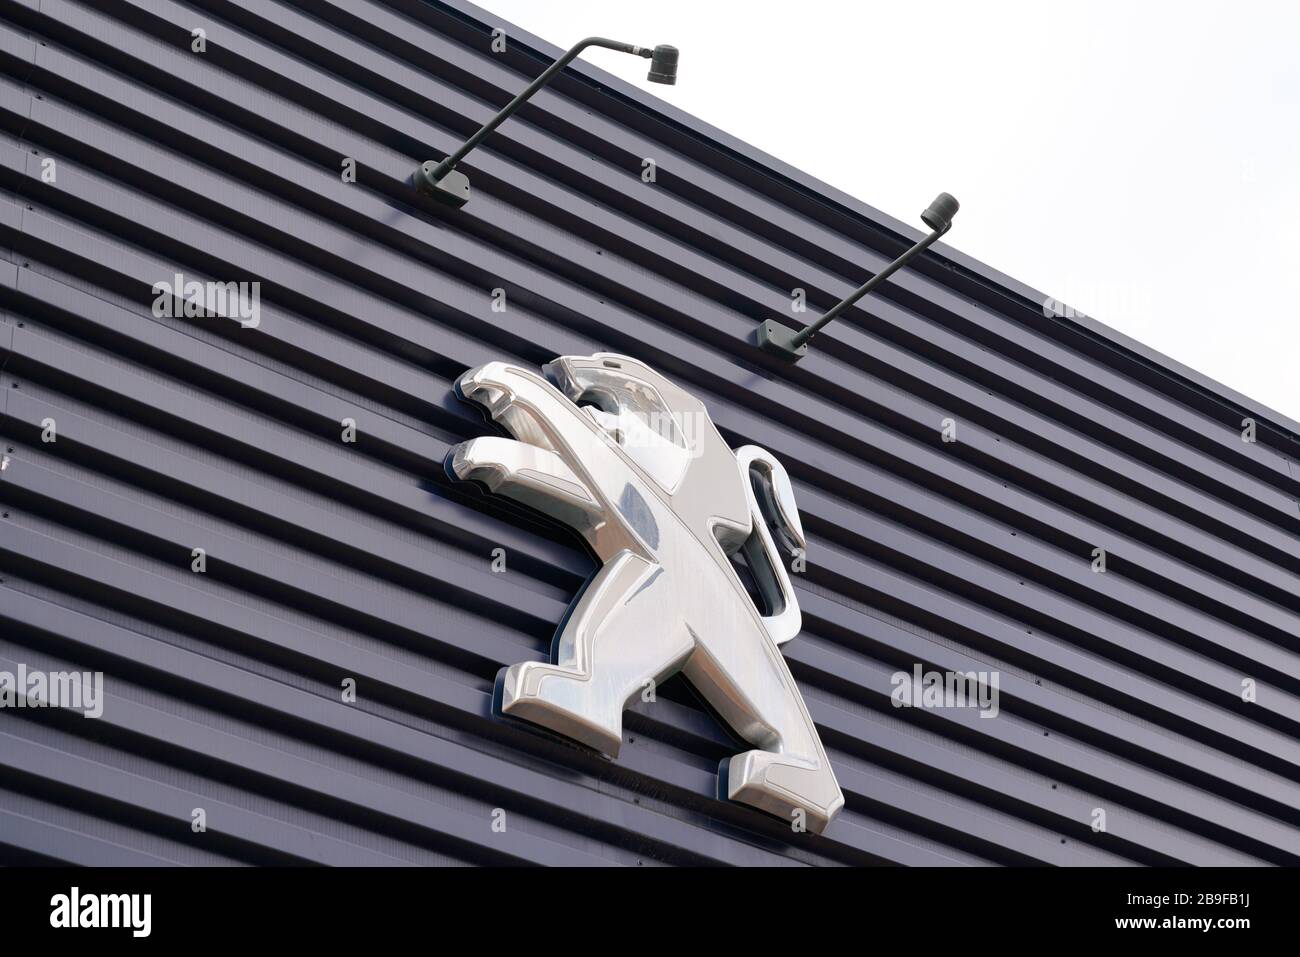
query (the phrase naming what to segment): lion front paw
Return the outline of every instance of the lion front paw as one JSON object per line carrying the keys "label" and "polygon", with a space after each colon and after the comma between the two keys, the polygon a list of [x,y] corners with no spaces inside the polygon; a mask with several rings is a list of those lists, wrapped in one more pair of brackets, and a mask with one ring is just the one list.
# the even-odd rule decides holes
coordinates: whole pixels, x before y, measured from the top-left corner
{"label": "lion front paw", "polygon": [[603,522],[603,510],[588,487],[556,453],[514,440],[500,437],[482,437],[459,444],[451,450],[448,468],[457,479],[479,481],[494,493],[501,494],[551,515],[580,531]]}

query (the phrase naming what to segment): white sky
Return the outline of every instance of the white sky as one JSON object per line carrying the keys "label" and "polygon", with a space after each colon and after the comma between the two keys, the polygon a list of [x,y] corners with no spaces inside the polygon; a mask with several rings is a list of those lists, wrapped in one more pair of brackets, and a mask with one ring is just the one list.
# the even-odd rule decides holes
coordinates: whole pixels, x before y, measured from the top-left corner
{"label": "white sky", "polygon": [[605,50],[588,50],[583,58],[889,214],[920,227],[918,214],[941,189],[953,193],[963,204],[947,243],[1284,414],[1300,419],[1300,14],[1296,0],[1205,2],[1078,0],[927,2],[638,0],[475,0],[492,13],[563,48],[592,33],[642,45],[671,43],[682,50],[678,86],[647,84],[646,61]]}

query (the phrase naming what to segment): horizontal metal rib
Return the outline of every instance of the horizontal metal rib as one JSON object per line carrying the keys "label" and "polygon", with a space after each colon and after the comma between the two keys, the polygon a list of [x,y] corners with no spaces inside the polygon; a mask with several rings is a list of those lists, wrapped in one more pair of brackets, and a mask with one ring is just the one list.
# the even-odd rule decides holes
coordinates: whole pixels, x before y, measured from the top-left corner
{"label": "horizontal metal rib", "polygon": [[[820,187],[581,63],[565,73],[467,159],[475,200],[452,215],[413,195],[406,180],[417,161],[448,152],[545,62],[517,30],[508,56],[489,54],[469,8],[408,0],[0,3],[0,434],[9,461],[0,476],[1,669],[44,661],[105,669],[111,705],[76,754],[59,750],[91,723],[33,712],[4,716],[0,790],[0,856],[77,863],[293,863],[1293,864],[1300,860],[1300,485],[1295,426],[1095,328],[1042,316],[1032,291],[942,246],[830,329],[798,367],[779,366],[748,339],[759,320],[788,315],[790,289],[805,288],[811,310],[834,302],[911,240],[908,228]],[[849,801],[826,836],[810,836],[715,797],[717,763],[736,746],[679,681],[629,710],[623,754],[612,763],[490,715],[491,680],[501,665],[538,658],[593,563],[569,535],[454,484],[442,471],[450,447],[489,428],[450,388],[462,370],[497,357],[532,363],[607,348],[636,353],[701,397],[730,444],[760,443],[788,464],[810,540],[808,572],[796,577],[805,634],[785,648]],[[891,678],[918,663],[941,670],[999,670],[1002,717],[891,707]],[[174,274],[262,282],[261,323],[153,317],[151,285]],[[189,835],[186,807],[202,802],[226,823],[218,841]],[[367,701],[344,705],[333,689],[353,675]],[[499,803],[520,825],[497,835],[487,815]],[[1262,417],[1257,444],[1239,439],[1246,414]],[[193,547],[207,549],[207,574],[188,571]],[[208,30],[208,53],[189,50],[191,28]],[[656,157],[658,183],[639,180],[642,157]],[[940,441],[944,417],[959,420],[959,442]],[[491,311],[491,289],[507,289],[509,312]],[[357,160],[358,182],[339,179],[342,158]],[[504,576],[488,566],[496,547],[510,556]],[[1107,549],[1107,573],[1090,570],[1096,547]],[[46,418],[58,421],[57,442],[40,440]],[[338,440],[350,417],[359,441]]]}

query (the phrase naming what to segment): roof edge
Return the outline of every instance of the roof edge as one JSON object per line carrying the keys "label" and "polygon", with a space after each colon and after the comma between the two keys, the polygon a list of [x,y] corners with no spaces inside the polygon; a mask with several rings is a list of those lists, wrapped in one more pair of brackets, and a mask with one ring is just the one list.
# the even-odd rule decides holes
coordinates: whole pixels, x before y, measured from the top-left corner
{"label": "roof edge", "polygon": [[[708,142],[786,181],[846,215],[863,220],[872,228],[886,230],[913,242],[925,235],[920,230],[814,177],[630,83],[578,58],[567,69],[611,91]],[[1090,316],[1051,316],[1052,320],[1137,361],[1177,383],[1270,425],[1290,442],[1283,451],[1300,458],[1300,420],[1293,419],[1132,338]],[[1036,312],[1052,297],[946,244],[937,242],[931,250],[968,274],[972,278],[1018,300]],[[565,50],[466,0],[423,0],[485,28],[508,27],[511,41],[549,59],[557,59]]]}

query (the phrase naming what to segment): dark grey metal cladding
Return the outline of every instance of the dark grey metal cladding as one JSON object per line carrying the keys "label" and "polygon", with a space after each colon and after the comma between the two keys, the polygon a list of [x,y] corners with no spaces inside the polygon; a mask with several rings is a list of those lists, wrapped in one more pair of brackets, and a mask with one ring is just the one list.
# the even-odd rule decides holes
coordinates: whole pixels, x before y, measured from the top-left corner
{"label": "dark grey metal cladding", "polygon": [[[0,431],[9,461],[0,476],[0,666],[101,668],[110,696],[101,720],[5,709],[0,716],[0,859],[104,863],[973,864],[1300,863],[1300,426],[1097,326],[1043,315],[1043,296],[941,245],[819,336],[816,348],[793,369],[761,353],[752,335],[760,319],[788,317],[790,289],[804,288],[814,316],[915,240],[916,232],[579,62],[466,158],[476,195],[458,212],[416,196],[406,180],[417,163],[449,151],[560,51],[510,27],[508,54],[487,52],[494,19],[466,4],[416,0],[0,2]],[[612,763],[490,715],[492,680],[500,666],[546,655],[552,631],[593,564],[570,537],[449,482],[441,465],[450,445],[489,428],[450,388],[465,368],[503,356],[534,364],[606,348],[635,353],[701,397],[730,443],[769,447],[789,468],[810,540],[808,571],[797,579],[805,632],[785,648],[847,797],[845,812],[821,838],[714,798],[717,764],[735,745],[679,681],[629,712],[623,753]],[[1000,672],[1001,716],[891,707],[891,675],[919,663],[940,670]],[[261,282],[261,323],[153,317],[150,286],[174,275]],[[210,832],[190,832],[192,808],[207,809]],[[188,570],[193,547],[207,549],[207,574]],[[941,420],[958,420],[959,442],[941,442]],[[1258,420],[1258,443],[1240,441],[1245,416]],[[338,440],[344,418],[357,421],[357,442]],[[1107,549],[1107,573],[1090,570],[1095,547]],[[492,289],[506,289],[508,312],[492,312]],[[357,680],[357,703],[339,700],[346,677]],[[1257,681],[1258,702],[1242,702],[1242,679]],[[507,552],[507,573],[489,569],[495,547]],[[206,30],[207,52],[190,50],[193,28]],[[643,158],[656,159],[656,183],[640,179]],[[57,442],[40,441],[45,418],[57,420]],[[343,159],[356,160],[358,182],[342,182]]]}

